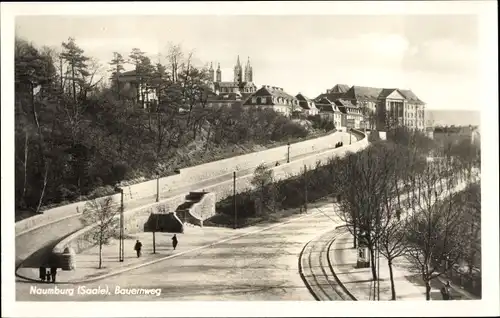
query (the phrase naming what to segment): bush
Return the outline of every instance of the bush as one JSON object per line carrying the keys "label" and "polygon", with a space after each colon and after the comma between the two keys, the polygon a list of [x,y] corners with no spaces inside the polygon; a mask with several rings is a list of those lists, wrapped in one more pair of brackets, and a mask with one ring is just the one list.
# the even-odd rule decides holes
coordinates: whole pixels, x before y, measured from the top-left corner
{"label": "bush", "polygon": [[319,115],[315,115],[311,116],[308,116],[308,120],[312,122],[314,130],[315,129],[327,131],[331,131],[335,129],[336,128],[334,122],[330,120]]}
{"label": "bush", "polygon": [[106,186],[99,187],[90,192],[88,196],[86,197],[93,198],[97,198],[114,194],[115,193],[114,188],[113,186],[108,185]]}

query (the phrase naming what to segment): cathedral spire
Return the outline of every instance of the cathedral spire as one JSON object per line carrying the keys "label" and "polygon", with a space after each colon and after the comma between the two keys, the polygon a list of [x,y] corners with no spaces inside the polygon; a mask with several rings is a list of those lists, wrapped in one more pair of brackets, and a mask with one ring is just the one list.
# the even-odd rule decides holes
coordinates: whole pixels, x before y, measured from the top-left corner
{"label": "cathedral spire", "polygon": [[216,82],[221,82],[221,76],[220,63],[218,63],[218,67],[216,73]]}
{"label": "cathedral spire", "polygon": [[232,80],[236,83],[241,83],[243,80],[243,72],[242,67],[240,61],[239,55],[238,54],[237,61],[237,62],[234,68],[234,80]]}
{"label": "cathedral spire", "polygon": [[210,81],[213,82],[214,82],[215,79],[214,74],[213,64],[211,61],[210,65],[209,72]]}
{"label": "cathedral spire", "polygon": [[253,80],[253,73],[252,68],[250,62],[250,58],[248,57],[246,66],[245,67],[245,75],[244,73],[245,78],[245,82],[252,82]]}

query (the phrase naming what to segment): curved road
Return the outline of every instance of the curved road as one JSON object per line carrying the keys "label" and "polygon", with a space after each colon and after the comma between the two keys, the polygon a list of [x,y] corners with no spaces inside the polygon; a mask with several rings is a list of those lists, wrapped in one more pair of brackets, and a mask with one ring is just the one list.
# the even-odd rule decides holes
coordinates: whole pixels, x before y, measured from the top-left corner
{"label": "curved road", "polygon": [[[108,287],[112,295],[77,295],[76,289],[74,296],[60,295],[30,295],[30,289],[34,286],[49,289],[54,285],[23,282],[17,282],[15,299],[23,301],[49,301],[60,300],[83,301],[110,301],[123,300],[127,301],[164,300],[315,300],[299,276],[299,256],[305,244],[320,233],[335,227],[339,222],[335,215],[333,203],[324,203],[311,207],[310,213],[297,217],[291,217],[289,222],[254,233],[160,262],[85,285],[88,288]],[[116,286],[123,288],[159,288],[161,292],[160,296],[114,295]],[[59,285],[59,288],[78,288],[74,285]]]}
{"label": "curved road", "polygon": [[[79,219],[79,213],[74,215],[40,227],[32,231],[27,232],[15,237],[16,253],[16,268],[24,262],[24,265],[37,267],[44,262],[52,249],[61,239],[81,229],[83,226]],[[215,184],[232,179],[233,175],[231,173],[204,180],[195,184],[188,185],[162,194],[162,198],[166,198],[171,197],[206,187]],[[156,196],[151,196],[128,202],[125,205],[125,209],[131,209],[154,202]],[[326,151],[326,149],[298,156],[290,157],[291,161],[298,160],[309,155]],[[238,171],[239,177],[254,173],[254,168]],[[349,139],[349,134],[345,133],[341,133],[338,139],[348,143]],[[355,136],[353,133],[353,140],[357,140]],[[268,165],[273,166],[275,162],[273,162]],[[281,162],[285,163],[286,159]]]}

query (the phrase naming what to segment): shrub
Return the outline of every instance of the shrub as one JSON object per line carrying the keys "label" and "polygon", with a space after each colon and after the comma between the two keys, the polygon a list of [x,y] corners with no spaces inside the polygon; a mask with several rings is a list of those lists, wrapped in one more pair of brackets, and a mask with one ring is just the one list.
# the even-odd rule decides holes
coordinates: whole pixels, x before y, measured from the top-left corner
{"label": "shrub", "polygon": [[308,116],[308,120],[312,122],[314,130],[315,129],[329,131],[333,130],[336,128],[334,122],[330,120],[319,115],[315,115],[311,116]]}

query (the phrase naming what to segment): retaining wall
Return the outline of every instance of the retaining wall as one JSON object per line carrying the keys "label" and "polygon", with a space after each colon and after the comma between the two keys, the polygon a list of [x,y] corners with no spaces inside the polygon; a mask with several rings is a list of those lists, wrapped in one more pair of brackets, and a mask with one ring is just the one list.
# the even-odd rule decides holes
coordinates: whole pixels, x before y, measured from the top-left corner
{"label": "retaining wall", "polygon": [[[264,162],[272,162],[286,159],[288,151],[288,146],[286,145],[261,151],[212,162],[180,170],[180,174],[161,178],[159,183],[160,193],[165,193],[172,189],[192,184],[201,181],[237,171],[253,168]],[[65,217],[76,214],[78,210],[82,212],[86,201],[82,201],[47,210],[42,214],[38,215],[16,222],[15,226],[16,236],[22,233],[42,225],[59,220]],[[329,135],[305,141],[291,144],[290,147],[290,156],[292,157],[306,154],[315,151],[325,150],[333,147],[338,140],[343,137],[349,139],[349,134],[342,132],[336,132]],[[124,187],[124,202],[149,197],[153,197],[156,195],[157,183],[156,179]],[[112,195],[114,202],[119,202],[121,198],[119,194]]]}
{"label": "retaining wall", "polygon": [[[348,152],[356,152],[368,146],[367,138],[360,132],[355,132],[364,138],[359,141],[339,148],[326,151],[321,154],[308,156],[296,161],[278,166],[272,168],[276,179],[280,179],[301,173],[305,164],[309,169],[314,169],[318,160],[326,162],[328,158],[345,155]],[[166,206],[165,212],[175,211],[177,207],[185,201],[187,193],[178,196],[132,210],[126,211],[124,214],[125,234],[131,234],[142,231],[144,225],[152,212],[158,213],[155,208],[162,205]],[[56,245],[53,251],[56,254],[61,254],[66,247],[71,247],[77,253],[94,245],[87,240],[86,235],[95,226],[89,226],[73,234]],[[216,202],[226,198],[233,194],[233,180],[228,180],[196,191],[211,192],[212,198]],[[252,174],[236,178],[236,192],[239,193],[252,188],[251,181],[254,175]]]}
{"label": "retaining wall", "polygon": [[216,194],[209,192],[204,194],[200,201],[196,203],[189,209],[189,213],[195,218],[201,221],[201,226],[203,221],[215,215]]}

